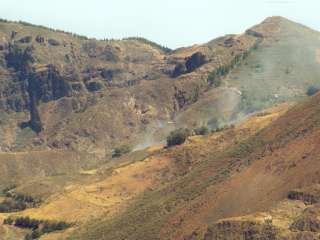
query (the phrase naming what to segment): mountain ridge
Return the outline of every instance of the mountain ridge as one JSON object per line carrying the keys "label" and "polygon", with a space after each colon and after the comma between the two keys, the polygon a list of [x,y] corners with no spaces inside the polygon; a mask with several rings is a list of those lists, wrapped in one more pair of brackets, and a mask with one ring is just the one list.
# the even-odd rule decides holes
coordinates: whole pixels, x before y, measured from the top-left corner
{"label": "mountain ridge", "polygon": [[[165,54],[157,47],[136,39],[117,41],[99,41],[74,37],[72,35],[16,23],[2,23],[2,65],[0,74],[2,81],[1,107],[9,112],[2,115],[4,123],[8,118],[17,123],[14,129],[8,132],[8,126],[2,124],[2,149],[67,148],[100,152],[108,152],[122,142],[134,146],[141,143],[148,132],[160,132],[167,128],[207,124],[214,128],[241,118],[241,114],[262,109],[276,103],[303,96],[306,90],[302,84],[295,86],[287,81],[284,88],[279,85],[284,77],[296,76],[300,73],[291,73],[298,60],[297,55],[283,61],[292,61],[279,66],[258,55],[256,62],[262,61],[266,68],[253,63],[248,69],[248,62],[261,51],[264,56],[276,57],[269,49],[282,43],[276,36],[267,36],[268,31],[273,32],[286,41],[291,36],[310,36],[310,41],[318,37],[313,31],[306,31],[295,23],[280,17],[271,17],[240,35],[227,35],[204,44],[176,50]],[[276,67],[280,70],[277,74],[281,77],[278,84],[270,83],[265,92],[258,91],[257,87],[266,82]],[[315,64],[309,53],[308,65],[302,66],[299,72],[307,72]],[[228,113],[219,109],[220,102],[230,102]],[[94,115],[93,125],[82,129],[80,122],[87,122]],[[306,84],[311,85],[318,80],[306,73]],[[257,76],[254,82],[247,80],[253,69]],[[153,142],[163,141],[167,132],[157,134],[163,139],[154,139]],[[199,112],[199,119],[188,116],[195,111]],[[289,43],[287,49],[296,48],[298,43]],[[175,126],[168,126],[167,122],[176,122]],[[280,25],[284,27],[283,33],[278,32]],[[113,109],[115,105],[119,106],[120,112]],[[17,61],[22,55],[25,62]],[[115,116],[119,119],[114,122],[111,118]],[[236,79],[240,71],[241,80]],[[40,134],[36,135],[29,127]],[[301,82],[297,77],[294,81]],[[287,30],[291,35],[285,35]],[[105,130],[98,132],[97,128]]]}

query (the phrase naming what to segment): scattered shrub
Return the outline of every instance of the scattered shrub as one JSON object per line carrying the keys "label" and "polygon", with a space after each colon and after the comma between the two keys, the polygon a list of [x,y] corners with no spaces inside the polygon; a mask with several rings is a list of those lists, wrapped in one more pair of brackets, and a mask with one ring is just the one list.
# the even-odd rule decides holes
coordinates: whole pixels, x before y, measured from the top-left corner
{"label": "scattered shrub", "polygon": [[189,129],[185,128],[182,128],[175,130],[171,132],[167,138],[167,145],[168,147],[176,145],[180,145],[184,143],[189,136],[191,135],[191,131]]}
{"label": "scattered shrub", "polygon": [[60,44],[60,42],[54,39],[48,39],[48,43],[53,46],[59,46]]}
{"label": "scattered shrub", "polygon": [[112,156],[113,158],[117,158],[122,156],[123,155],[127,154],[131,152],[131,148],[127,145],[123,145],[123,146],[118,147],[114,149]]}
{"label": "scattered shrub", "polygon": [[227,125],[220,127],[217,128],[212,130],[211,132],[214,133],[216,133],[230,129],[231,129],[235,128],[235,125],[233,124],[229,125]]}
{"label": "scattered shrub", "polygon": [[38,239],[41,237],[41,232],[39,230],[35,230],[34,232],[33,230],[31,234],[27,234],[25,237],[25,240],[29,240]]}
{"label": "scattered shrub", "polygon": [[35,207],[40,203],[40,199],[35,199],[31,196],[19,193],[13,193],[9,191],[5,192],[5,198],[0,204],[0,212],[5,213],[21,211],[27,209],[25,208],[30,208]]}
{"label": "scattered shrub", "polygon": [[86,83],[87,90],[91,92],[96,92],[102,89],[103,88],[103,84],[99,82],[95,81],[91,81],[91,82]]}
{"label": "scattered shrub", "polygon": [[273,219],[272,218],[268,218],[264,220],[265,224],[269,226],[272,226],[273,222]]}
{"label": "scattered shrub", "polygon": [[15,212],[25,210],[27,208],[27,204],[23,202],[15,201],[11,199],[5,199],[4,201],[0,203],[0,212],[3,213]]}
{"label": "scattered shrub", "polygon": [[313,96],[314,95],[320,91],[320,88],[319,87],[311,86],[310,86],[307,90],[306,94],[309,96]]}
{"label": "scattered shrub", "polygon": [[32,40],[32,36],[27,36],[22,38],[18,41],[21,43],[30,43]]}
{"label": "scattered shrub", "polygon": [[200,127],[199,127],[195,129],[194,130],[195,135],[207,135],[209,132],[209,128],[206,126],[202,126]]}
{"label": "scattered shrub", "polygon": [[32,219],[28,217],[17,217],[19,218],[15,219],[14,224],[15,227],[24,228],[35,229],[39,227],[40,221],[35,219]]}
{"label": "scattered shrub", "polygon": [[218,74],[214,71],[215,72],[212,72],[208,75],[207,82],[211,84],[209,85],[215,86],[213,87],[217,87],[221,86],[221,84],[222,82],[220,77],[216,75]]}
{"label": "scattered shrub", "polygon": [[14,44],[9,44],[9,51],[6,55],[5,57],[8,64],[8,67],[13,67],[15,70],[20,71],[24,70],[28,65],[33,63],[34,61],[34,59],[32,55],[34,48],[31,46],[26,47],[28,48],[20,48],[18,45]]}
{"label": "scattered shrub", "polygon": [[43,223],[42,232],[44,233],[48,233],[56,231],[61,231],[69,227],[71,225],[65,222],[59,221],[61,222],[52,222],[46,221]]}
{"label": "scattered shrub", "polygon": [[13,219],[9,217],[10,218],[6,218],[3,223],[3,224],[8,225],[12,225],[14,221]]}
{"label": "scattered shrub", "polygon": [[6,195],[8,192],[16,188],[16,185],[14,184],[6,187],[2,190],[2,194]]}
{"label": "scattered shrub", "polygon": [[45,38],[42,36],[38,35],[36,38],[36,41],[39,43],[44,43],[45,42]]}

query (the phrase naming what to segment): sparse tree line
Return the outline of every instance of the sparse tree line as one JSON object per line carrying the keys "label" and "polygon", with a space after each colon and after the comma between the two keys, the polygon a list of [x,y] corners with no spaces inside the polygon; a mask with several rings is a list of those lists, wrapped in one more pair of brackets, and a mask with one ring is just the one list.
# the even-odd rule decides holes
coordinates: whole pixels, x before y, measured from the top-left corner
{"label": "sparse tree line", "polygon": [[[83,40],[98,40],[95,38],[90,38],[83,35],[78,34],[66,31],[60,30],[55,29],[40,25],[33,24],[23,21],[10,21],[5,19],[1,19],[0,17],[0,22],[9,23],[17,23],[26,26],[36,27],[55,32],[70,35],[73,37]],[[151,46],[159,49],[165,53],[169,53],[173,50],[165,46],[163,46],[147,39],[142,37],[127,37],[129,38],[124,38],[121,40],[134,40],[142,42]],[[106,41],[108,42],[112,41],[116,41],[116,39],[111,39],[105,38],[107,39],[102,39],[102,41]]]}
{"label": "sparse tree line", "polygon": [[12,192],[6,189],[2,191],[5,198],[0,204],[0,212],[5,213],[22,211],[28,208],[32,208],[36,207],[40,204],[41,200],[40,199],[36,199],[31,196],[25,194]]}
{"label": "sparse tree line", "polygon": [[10,225],[20,228],[30,229],[33,231],[25,236],[25,240],[28,240],[39,239],[42,235],[57,231],[61,231],[66,229],[72,226],[72,224],[64,222],[65,221],[55,221],[41,220],[33,219],[29,217],[21,217],[13,218],[9,217],[4,220],[3,224]]}
{"label": "sparse tree line", "polygon": [[124,38],[121,40],[133,40],[138,41],[151,46],[159,49],[165,53],[169,53],[173,50],[165,46],[163,46],[147,39],[142,37],[127,37],[129,38]]}
{"label": "sparse tree line", "polygon": [[51,31],[59,33],[62,33],[70,35],[76,38],[82,39],[85,40],[89,40],[91,39],[85,36],[69,32],[61,30],[59,30],[55,29],[40,25],[33,24],[23,21],[11,21],[4,19],[0,19],[0,22],[9,23],[15,23],[20,24],[26,26],[36,27]]}
{"label": "sparse tree line", "polygon": [[122,145],[122,146],[117,147],[113,150],[112,157],[113,158],[118,158],[122,156],[123,155],[130,153],[132,150],[130,146],[126,145]]}
{"label": "sparse tree line", "polygon": [[218,87],[220,86],[222,82],[222,78],[226,76],[234,67],[242,63],[242,61],[246,59],[250,54],[252,51],[257,49],[259,45],[261,40],[259,39],[260,40],[256,40],[255,44],[252,47],[245,51],[241,53],[236,54],[230,63],[228,64],[223,65],[219,67],[210,73],[209,74],[207,78],[207,81],[211,86]]}

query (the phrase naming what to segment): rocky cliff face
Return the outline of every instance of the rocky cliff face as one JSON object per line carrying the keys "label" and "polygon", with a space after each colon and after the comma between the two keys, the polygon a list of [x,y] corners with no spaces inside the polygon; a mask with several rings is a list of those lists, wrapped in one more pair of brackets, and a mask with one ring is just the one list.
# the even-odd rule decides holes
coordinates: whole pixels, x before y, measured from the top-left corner
{"label": "rocky cliff face", "polygon": [[[10,111],[14,111],[18,112],[28,110],[30,113],[30,126],[35,132],[39,133],[43,129],[38,108],[39,102],[48,102],[59,99],[63,97],[70,96],[71,90],[66,80],[62,77],[57,69],[54,65],[37,65],[34,54],[34,47],[32,46],[23,47],[16,44],[12,41],[8,46],[7,51],[5,54],[6,66],[13,69],[12,74],[16,75],[17,81],[15,82],[16,86],[16,91],[10,93],[12,94],[7,97],[13,100],[9,102],[7,101],[2,104],[3,110]],[[1,95],[7,95],[8,93],[6,88]],[[28,43],[32,40],[28,41],[19,41],[22,43]]]}

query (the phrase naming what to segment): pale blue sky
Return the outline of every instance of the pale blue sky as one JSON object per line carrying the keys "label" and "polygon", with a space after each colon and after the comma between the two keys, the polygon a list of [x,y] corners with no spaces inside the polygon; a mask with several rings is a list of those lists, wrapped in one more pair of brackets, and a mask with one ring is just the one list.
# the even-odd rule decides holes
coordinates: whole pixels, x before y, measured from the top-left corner
{"label": "pale blue sky", "polygon": [[20,20],[86,35],[90,37],[103,38],[119,38],[131,36],[141,36],[172,48],[180,47],[205,42],[222,35],[230,33],[239,33],[251,26],[260,22],[268,16],[280,15],[309,26],[320,31],[320,0],[231,0],[227,1],[219,0],[0,0],[0,18],[12,20]]}

